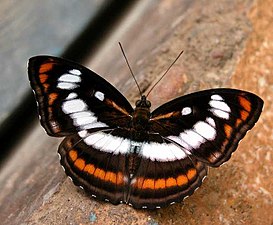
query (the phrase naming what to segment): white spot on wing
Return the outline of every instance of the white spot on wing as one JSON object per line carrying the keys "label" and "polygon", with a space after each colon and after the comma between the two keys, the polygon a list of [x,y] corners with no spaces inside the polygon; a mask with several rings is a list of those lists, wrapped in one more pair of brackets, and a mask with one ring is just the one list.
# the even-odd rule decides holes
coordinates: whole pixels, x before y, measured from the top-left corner
{"label": "white spot on wing", "polygon": [[182,116],[184,115],[188,115],[192,113],[192,109],[189,107],[184,107],[181,112]]}
{"label": "white spot on wing", "polygon": [[182,159],[186,157],[188,157],[187,156],[183,150],[174,144],[170,143],[161,143],[151,142],[149,143],[144,143],[141,151],[141,155],[146,158],[148,158],[153,161],[173,161],[178,159]]}
{"label": "white spot on wing", "polygon": [[226,112],[230,112],[231,111],[230,108],[225,102],[221,101],[211,100],[209,103],[209,104],[212,108],[219,109]]}
{"label": "white spot on wing", "polygon": [[206,140],[203,137],[198,134],[193,130],[186,130],[180,134],[180,138],[185,142],[188,143],[186,144],[192,147],[190,148],[197,148]]}
{"label": "white spot on wing", "polygon": [[74,119],[87,117],[91,117],[95,114],[89,111],[84,111],[82,112],[77,112],[70,115],[72,119],[73,118]]}
{"label": "white spot on wing", "polygon": [[77,98],[79,96],[75,93],[74,92],[70,93],[67,97],[66,100],[69,100]]}
{"label": "white spot on wing", "polygon": [[102,122],[93,122],[92,124],[88,124],[81,126],[81,129],[89,129],[101,127],[108,127],[108,125]]}
{"label": "white spot on wing", "polygon": [[221,110],[212,108],[212,109],[209,110],[214,114],[214,115],[223,119],[224,119],[228,120],[229,118],[229,113]]}
{"label": "white spot on wing", "polygon": [[178,136],[168,136],[167,138],[173,141],[184,148],[184,150],[188,153],[186,154],[190,154],[191,153],[186,150],[190,150],[192,147],[190,146]]}
{"label": "white spot on wing", "polygon": [[60,82],[66,82],[77,83],[81,81],[81,78],[78,76],[73,75],[69,74],[64,74],[57,80]]}
{"label": "white spot on wing", "polygon": [[75,83],[64,82],[60,82],[57,84],[57,88],[67,90],[69,90],[77,88],[79,86]]}
{"label": "white spot on wing", "polygon": [[182,159],[187,157],[186,153],[179,147],[174,144],[170,143],[159,143],[153,142],[149,143],[133,142],[128,139],[115,136],[101,132],[89,133],[86,131],[82,131],[78,133],[83,139],[86,144],[102,151],[114,154],[128,154],[133,146],[141,147],[140,154],[144,157],[154,161],[173,161],[178,159]]}
{"label": "white spot on wing", "polygon": [[98,100],[103,101],[104,99],[104,93],[100,92],[101,91],[96,91],[94,95]]}
{"label": "white spot on wing", "polygon": [[[125,154],[129,152],[130,146],[130,140],[122,138],[101,132],[95,132],[97,133],[92,133],[83,137],[85,143],[94,147],[95,148],[105,152],[116,154]],[[85,134],[81,134],[82,136]]]}
{"label": "white spot on wing", "polygon": [[209,118],[206,118],[206,122],[211,125],[211,126],[215,128],[216,126],[215,122],[211,117],[207,117]]}
{"label": "white spot on wing", "polygon": [[216,95],[212,95],[211,98],[212,100],[223,101],[223,99],[220,95],[214,94]]}
{"label": "white spot on wing", "polygon": [[207,123],[202,121],[197,122],[194,126],[194,128],[195,132],[196,132],[207,140],[214,140],[216,136],[216,130]]}
{"label": "white spot on wing", "polygon": [[81,71],[80,71],[76,69],[73,69],[69,71],[70,74],[77,75],[81,75]]}
{"label": "white spot on wing", "polygon": [[78,133],[81,138],[85,138],[88,134],[87,130],[81,130],[83,131],[79,131]]}
{"label": "white spot on wing", "polygon": [[78,117],[74,118],[73,123],[74,125],[78,126],[82,126],[86,125],[91,124],[97,120],[96,117],[90,116],[86,117]]}
{"label": "white spot on wing", "polygon": [[76,126],[80,126],[81,129],[88,129],[100,127],[108,127],[108,125],[104,123],[100,122],[97,121],[97,117],[95,117],[93,112],[89,111],[79,111],[81,112],[77,112],[70,114],[70,116],[73,120],[73,124]]}
{"label": "white spot on wing", "polygon": [[224,119],[229,119],[229,114],[231,111],[230,107],[225,103],[223,98],[219,95],[212,95],[211,98],[212,99],[209,103],[209,105],[212,107],[209,110],[216,116],[221,118]]}
{"label": "white spot on wing", "polygon": [[67,101],[63,102],[62,109],[64,113],[69,114],[77,112],[84,111],[87,109],[87,106],[83,100],[79,99],[74,99]]}
{"label": "white spot on wing", "polygon": [[216,125],[214,120],[212,118],[208,117],[207,119],[206,117],[206,121],[200,121],[196,123],[193,127],[193,129],[189,129],[184,131],[178,136],[168,136],[168,140],[169,139],[175,142],[179,145],[180,145],[184,148],[184,152],[188,155],[191,155],[190,151],[193,149],[197,148],[208,140],[214,140],[216,136],[216,128],[215,130]]}

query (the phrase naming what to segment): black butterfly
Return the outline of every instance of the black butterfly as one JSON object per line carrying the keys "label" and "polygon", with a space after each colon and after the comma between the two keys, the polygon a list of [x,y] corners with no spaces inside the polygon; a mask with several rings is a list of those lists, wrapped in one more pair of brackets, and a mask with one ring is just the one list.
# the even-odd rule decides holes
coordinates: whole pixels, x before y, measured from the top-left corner
{"label": "black butterfly", "polygon": [[68,176],[72,178],[74,183],[80,186],[94,197],[108,201],[114,204],[125,203],[131,205],[135,208],[158,208],[181,201],[186,197],[192,194],[201,184],[207,173],[207,166],[217,167],[228,160],[240,141],[253,126],[260,116],[263,105],[262,99],[251,93],[239,90],[229,89],[214,89],[197,92],[177,98],[150,112],[151,104],[144,95],[137,101],[134,109],[119,91],[96,73],[76,63],[59,58],[48,56],[37,56],[30,59],[28,71],[31,85],[34,90],[39,107],[39,113],[42,126],[50,136],[61,137],[66,136],[60,145],[58,151],[61,157],[61,162]]}

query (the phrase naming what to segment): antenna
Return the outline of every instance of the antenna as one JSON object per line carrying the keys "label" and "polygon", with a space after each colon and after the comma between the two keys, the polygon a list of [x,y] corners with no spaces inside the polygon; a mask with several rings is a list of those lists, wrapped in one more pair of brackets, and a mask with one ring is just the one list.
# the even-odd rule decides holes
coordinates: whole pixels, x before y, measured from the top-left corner
{"label": "antenna", "polygon": [[182,55],[183,51],[184,50],[182,50],[171,64],[160,78],[152,87],[148,93],[147,93],[146,97],[148,97],[148,96],[158,83],[161,81],[171,68],[176,62],[180,57]]}
{"label": "antenna", "polygon": [[130,66],[127,58],[121,43],[119,41],[119,45],[123,55],[125,59],[127,65],[134,80],[136,84],[140,94],[140,97],[142,97],[142,93],[138,83],[137,82],[137,81],[134,74],[133,73],[133,72]]}

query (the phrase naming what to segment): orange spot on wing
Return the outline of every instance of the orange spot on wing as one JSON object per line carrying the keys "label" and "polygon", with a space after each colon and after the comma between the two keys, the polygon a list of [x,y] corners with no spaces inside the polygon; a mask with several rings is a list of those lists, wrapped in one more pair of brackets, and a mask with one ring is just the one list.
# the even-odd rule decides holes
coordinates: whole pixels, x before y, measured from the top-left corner
{"label": "orange spot on wing", "polygon": [[42,84],[45,83],[48,78],[48,75],[46,74],[40,74],[39,77],[40,81]]}
{"label": "orange spot on wing", "polygon": [[242,120],[241,119],[237,119],[235,125],[237,127],[241,124]]}
{"label": "orange spot on wing", "polygon": [[80,158],[79,158],[74,162],[74,166],[78,168],[79,170],[83,170],[85,167],[85,160],[84,160]]}
{"label": "orange spot on wing", "polygon": [[94,171],[94,176],[102,180],[106,179],[105,178],[105,171],[102,169],[96,168],[95,173]]}
{"label": "orange spot on wing", "polygon": [[115,183],[119,184],[123,184],[124,182],[124,177],[122,173],[120,172],[118,173],[117,174],[117,182]]}
{"label": "orange spot on wing", "polygon": [[224,130],[226,135],[226,139],[227,137],[229,139],[233,130],[233,129],[230,125],[226,124],[224,126]]}
{"label": "orange spot on wing", "polygon": [[51,93],[50,95],[49,93],[49,97],[48,104],[51,105],[52,105],[58,96],[58,94],[56,93]]}
{"label": "orange spot on wing", "polygon": [[122,184],[124,181],[124,177],[122,173],[120,172],[116,174],[116,173],[108,171],[102,170],[104,169],[97,168],[92,164],[88,164],[84,167],[84,171],[97,178],[106,182],[110,182],[116,184]]}
{"label": "orange spot on wing", "polygon": [[134,184],[137,188],[142,189],[143,184],[144,180],[141,176],[140,178],[137,178],[137,180],[135,184]]}
{"label": "orange spot on wing", "polygon": [[84,167],[84,171],[92,175],[93,175],[93,174],[95,170],[95,166],[92,164],[88,164]]}
{"label": "orange spot on wing", "polygon": [[167,179],[166,180],[166,187],[170,187],[177,186],[177,183],[175,178],[171,177]]}
{"label": "orange spot on wing", "polygon": [[166,114],[161,115],[151,118],[151,120],[158,120],[163,119],[167,119],[171,117],[175,114],[175,112],[171,112]]}
{"label": "orange spot on wing", "polygon": [[240,111],[241,119],[244,121],[248,118],[249,114],[250,113],[244,110],[242,110]]}
{"label": "orange spot on wing", "polygon": [[164,189],[166,186],[165,179],[157,179],[155,182],[155,189]]}
{"label": "orange spot on wing", "polygon": [[47,92],[49,87],[49,84],[45,83],[44,85],[43,83],[44,91],[45,92]]}
{"label": "orange spot on wing", "polygon": [[39,73],[44,73],[49,71],[52,70],[53,66],[54,63],[50,62],[48,63],[42,64],[39,69]]}
{"label": "orange spot on wing", "polygon": [[106,103],[107,104],[119,111],[124,114],[129,116],[129,113],[124,109],[119,106],[113,101],[109,99],[105,99]]}
{"label": "orange spot on wing", "polygon": [[193,179],[196,175],[197,173],[198,172],[194,169],[189,169],[187,173],[187,176],[189,180]]}
{"label": "orange spot on wing", "polygon": [[166,179],[161,178],[156,180],[152,179],[145,179],[141,177],[137,179],[136,183],[133,185],[135,186],[139,189],[161,189],[170,188],[170,187],[186,185],[188,183],[188,179],[192,179],[195,175],[196,177],[196,170],[192,169],[188,171],[187,176],[185,175],[181,175],[176,178],[170,177]]}
{"label": "orange spot on wing", "polygon": [[143,184],[142,188],[145,189],[154,189],[155,187],[155,181],[152,179],[145,179],[143,183]]}
{"label": "orange spot on wing", "polygon": [[115,173],[111,172],[107,171],[109,172],[106,172],[105,178],[105,182],[106,181],[113,183],[116,183],[117,179],[117,177]]}
{"label": "orange spot on wing", "polygon": [[74,162],[78,157],[78,155],[77,151],[73,150],[70,150],[68,154],[69,154],[70,159]]}
{"label": "orange spot on wing", "polygon": [[238,99],[240,104],[246,111],[250,112],[251,110],[251,105],[250,101],[249,101],[245,98],[241,96],[238,96]]}
{"label": "orange spot on wing", "polygon": [[178,187],[179,186],[186,185],[188,183],[188,179],[187,176],[183,175],[180,175],[176,178],[177,182]]}

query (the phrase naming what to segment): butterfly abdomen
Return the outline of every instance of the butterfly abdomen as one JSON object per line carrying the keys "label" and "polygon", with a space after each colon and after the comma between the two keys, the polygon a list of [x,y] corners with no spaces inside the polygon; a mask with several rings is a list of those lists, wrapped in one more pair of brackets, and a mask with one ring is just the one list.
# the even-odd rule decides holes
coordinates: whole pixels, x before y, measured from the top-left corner
{"label": "butterfly abdomen", "polygon": [[128,172],[130,178],[132,178],[136,173],[139,167],[140,163],[140,159],[138,155],[138,153],[132,153],[128,155],[127,154],[126,161],[126,169]]}

